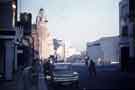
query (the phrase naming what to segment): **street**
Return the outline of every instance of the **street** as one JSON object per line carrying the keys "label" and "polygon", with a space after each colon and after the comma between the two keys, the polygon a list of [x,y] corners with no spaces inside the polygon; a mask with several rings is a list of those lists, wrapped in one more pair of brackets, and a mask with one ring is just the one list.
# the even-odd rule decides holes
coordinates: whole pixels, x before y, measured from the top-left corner
{"label": "street", "polygon": [[0,90],[80,90],[103,89],[135,89],[135,23],[135,0],[0,0],[0,66]]}
{"label": "street", "polygon": [[[79,82],[79,88],[75,88],[77,89],[70,87],[72,86],[63,87],[59,86],[59,87],[54,89],[53,87],[53,89],[51,88],[53,90],[81,90],[96,89],[123,89],[127,88],[125,89],[129,88],[129,79],[126,73],[120,72],[119,67],[119,65],[113,65],[99,66],[95,67],[97,68],[97,73],[96,77],[91,77],[91,76],[88,71],[88,68],[84,65],[86,64],[73,64],[73,69],[78,72],[79,72],[80,79]],[[134,88],[134,87],[130,85],[130,88]]]}
{"label": "street", "polygon": [[[119,66],[120,65],[112,65],[100,66],[96,66],[97,73],[95,77],[90,75],[88,69],[86,65],[82,63],[78,64],[72,64],[73,66],[73,70],[78,72],[79,74],[80,79],[79,80],[79,88],[74,88],[70,85],[65,87],[66,86],[58,86],[54,88],[53,85],[48,85],[44,78],[44,76],[41,72],[39,75],[38,83],[36,80],[34,80],[31,81],[31,79],[27,77],[21,77],[23,76],[20,72],[16,77],[16,81],[4,82],[6,83],[1,84],[0,89],[1,90],[24,90],[24,87],[25,89],[26,90],[81,90],[98,89],[124,89],[135,88],[134,84],[135,82],[135,74],[131,73],[132,74],[121,72],[120,73]],[[30,83],[34,81],[35,83],[36,84]],[[25,74],[27,74],[26,71]],[[24,86],[25,84],[25,87]]]}

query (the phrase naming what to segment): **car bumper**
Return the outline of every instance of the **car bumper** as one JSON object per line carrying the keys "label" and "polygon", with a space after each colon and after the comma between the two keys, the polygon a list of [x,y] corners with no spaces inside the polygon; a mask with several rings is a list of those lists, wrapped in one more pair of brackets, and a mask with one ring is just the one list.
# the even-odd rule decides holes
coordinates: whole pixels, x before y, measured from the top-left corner
{"label": "car bumper", "polygon": [[75,83],[79,81],[78,78],[70,78],[68,79],[61,78],[53,80],[54,82],[54,84],[67,85]]}
{"label": "car bumper", "polygon": [[78,84],[78,80],[74,81],[65,81],[53,82],[54,85],[59,85],[66,86],[74,84]]}

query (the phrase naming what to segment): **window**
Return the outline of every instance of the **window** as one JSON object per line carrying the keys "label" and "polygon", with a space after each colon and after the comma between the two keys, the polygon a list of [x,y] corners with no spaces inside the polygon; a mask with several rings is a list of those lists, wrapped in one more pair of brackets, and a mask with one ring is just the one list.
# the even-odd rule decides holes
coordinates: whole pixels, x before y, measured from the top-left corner
{"label": "window", "polygon": [[133,26],[133,38],[135,41],[135,23]]}
{"label": "window", "polygon": [[128,36],[128,26],[124,26],[123,25],[122,30],[121,36]]}
{"label": "window", "polygon": [[130,20],[134,22],[135,22],[135,0],[129,0],[129,6],[130,14],[129,17],[130,15]]}

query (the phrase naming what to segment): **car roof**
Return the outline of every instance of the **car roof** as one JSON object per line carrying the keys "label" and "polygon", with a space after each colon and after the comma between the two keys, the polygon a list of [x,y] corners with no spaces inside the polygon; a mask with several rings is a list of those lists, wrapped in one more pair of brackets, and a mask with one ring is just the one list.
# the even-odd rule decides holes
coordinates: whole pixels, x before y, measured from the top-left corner
{"label": "car roof", "polygon": [[71,65],[71,63],[54,63],[54,65]]}

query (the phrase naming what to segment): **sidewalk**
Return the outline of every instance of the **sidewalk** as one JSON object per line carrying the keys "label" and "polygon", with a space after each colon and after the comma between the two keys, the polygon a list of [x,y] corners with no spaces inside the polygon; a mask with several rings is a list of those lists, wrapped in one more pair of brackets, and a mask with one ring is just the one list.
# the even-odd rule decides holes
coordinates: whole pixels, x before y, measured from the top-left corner
{"label": "sidewalk", "polygon": [[[19,71],[15,74],[13,79],[12,81],[8,81],[2,80],[0,82],[0,90],[48,90],[47,87],[47,85],[44,78],[43,69],[42,65],[39,66],[41,70],[39,71],[41,72],[35,73],[37,74],[31,72],[31,67],[24,68],[26,69],[23,71]],[[35,75],[35,78],[32,77],[32,75]]]}
{"label": "sidewalk", "polygon": [[7,81],[3,79],[0,80],[0,90],[17,90],[17,84],[16,79],[17,81],[16,77],[16,73],[13,78],[13,80],[9,81]]}

